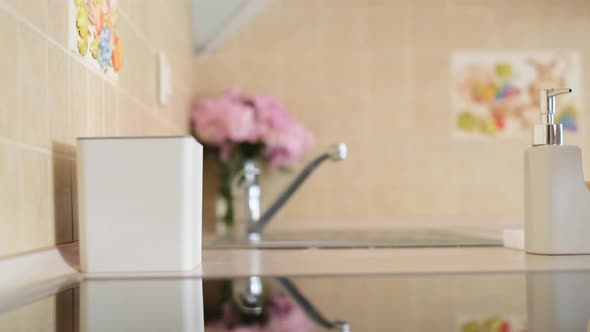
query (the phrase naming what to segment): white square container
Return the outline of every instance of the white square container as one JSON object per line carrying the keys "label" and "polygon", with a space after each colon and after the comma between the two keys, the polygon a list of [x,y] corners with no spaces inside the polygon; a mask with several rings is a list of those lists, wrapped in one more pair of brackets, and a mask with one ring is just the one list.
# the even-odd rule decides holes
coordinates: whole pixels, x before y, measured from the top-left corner
{"label": "white square container", "polygon": [[77,159],[80,257],[82,271],[87,273],[118,272],[185,271],[194,269],[201,261],[202,195],[202,146],[191,136],[174,137],[79,138],[77,142]]}

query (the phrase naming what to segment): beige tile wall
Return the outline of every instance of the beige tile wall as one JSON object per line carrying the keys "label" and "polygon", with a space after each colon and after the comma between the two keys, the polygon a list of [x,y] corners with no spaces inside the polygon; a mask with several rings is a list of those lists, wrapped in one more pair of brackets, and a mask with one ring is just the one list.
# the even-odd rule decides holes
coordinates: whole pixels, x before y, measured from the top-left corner
{"label": "beige tile wall", "polygon": [[[76,239],[77,219],[74,145],[76,137],[114,135],[170,135],[187,133],[187,109],[195,86],[189,1],[121,0],[120,36],[123,44],[124,60],[118,83],[106,80],[102,74],[87,67],[78,56],[67,49],[67,21],[69,0],[0,0],[0,39],[3,43],[0,64],[0,256],[72,241]],[[164,107],[157,104],[157,53],[164,50],[171,60],[175,92],[171,103]]]}
{"label": "beige tile wall", "polygon": [[[279,215],[280,224],[293,226],[304,221],[327,226],[339,223],[390,223],[394,220],[422,220],[433,223],[479,220],[505,222],[504,217],[521,217],[523,208],[523,150],[530,144],[528,135],[513,139],[479,140],[458,140],[453,137],[448,84],[450,55],[453,50],[522,50],[573,49],[581,51],[585,78],[589,76],[590,45],[586,36],[590,28],[590,2],[582,0],[469,1],[461,0],[369,0],[363,1],[322,0],[277,0],[251,23],[228,41],[221,49],[198,66],[199,91],[200,95],[213,95],[231,86],[240,86],[251,92],[273,94],[283,99],[289,108],[316,136],[317,144],[312,155],[333,142],[346,141],[350,149],[350,158],[344,163],[323,165]],[[277,193],[289,177],[272,175],[266,188],[267,199]],[[565,138],[571,143],[582,144],[585,152],[589,154],[587,138],[574,139]],[[584,95],[585,104],[589,106],[590,84],[584,90],[574,92]],[[584,127],[590,126],[590,117],[584,115]]]}

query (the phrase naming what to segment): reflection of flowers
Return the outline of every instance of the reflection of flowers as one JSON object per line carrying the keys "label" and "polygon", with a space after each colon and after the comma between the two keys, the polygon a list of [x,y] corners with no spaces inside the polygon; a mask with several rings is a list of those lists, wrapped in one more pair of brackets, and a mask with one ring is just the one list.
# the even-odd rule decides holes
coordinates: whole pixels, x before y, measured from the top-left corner
{"label": "reflection of flowers", "polygon": [[265,306],[263,314],[260,315],[260,320],[245,322],[241,320],[240,314],[232,303],[227,302],[223,304],[222,311],[222,315],[219,320],[207,324],[207,330],[218,332],[307,332],[312,330],[312,324],[302,311],[286,296],[280,294],[276,294],[271,296],[269,303]]}
{"label": "reflection of flowers", "polygon": [[271,298],[271,305],[269,309],[269,320],[264,330],[268,332],[276,331],[285,332],[303,332],[312,330],[312,324],[299,307],[296,306],[288,297],[281,295],[276,295]]}

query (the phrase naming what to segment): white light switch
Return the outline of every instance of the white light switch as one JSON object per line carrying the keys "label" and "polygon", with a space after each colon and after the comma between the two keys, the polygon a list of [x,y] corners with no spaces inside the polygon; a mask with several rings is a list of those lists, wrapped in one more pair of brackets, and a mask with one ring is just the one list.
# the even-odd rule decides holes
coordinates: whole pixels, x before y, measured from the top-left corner
{"label": "white light switch", "polygon": [[173,94],[172,73],[170,63],[166,54],[161,51],[158,56],[159,68],[159,100],[161,105],[166,105],[169,101]]}

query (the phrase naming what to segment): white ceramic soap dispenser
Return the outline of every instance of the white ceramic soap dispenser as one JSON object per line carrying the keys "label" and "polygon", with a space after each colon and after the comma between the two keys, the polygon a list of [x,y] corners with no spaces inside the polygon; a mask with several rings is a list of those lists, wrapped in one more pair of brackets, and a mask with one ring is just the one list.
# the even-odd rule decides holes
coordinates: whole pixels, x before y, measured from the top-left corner
{"label": "white ceramic soap dispenser", "polygon": [[572,89],[545,89],[540,91],[540,100],[542,123],[537,125],[533,128],[533,147],[529,148],[525,153],[525,249],[528,253],[552,255],[567,254],[590,254],[590,191],[585,184],[582,167],[581,150],[576,146],[563,145],[562,132],[562,124],[554,124],[555,106],[555,97],[561,94],[570,93]]}

